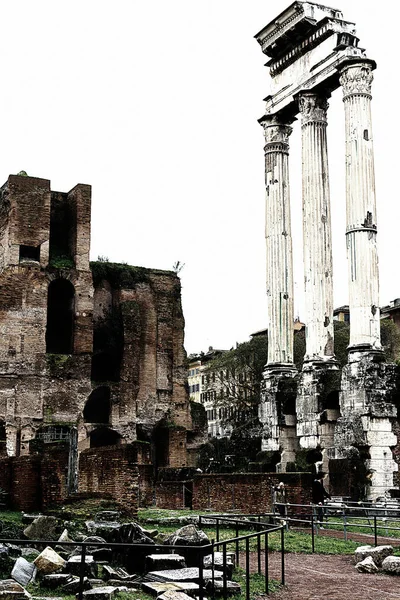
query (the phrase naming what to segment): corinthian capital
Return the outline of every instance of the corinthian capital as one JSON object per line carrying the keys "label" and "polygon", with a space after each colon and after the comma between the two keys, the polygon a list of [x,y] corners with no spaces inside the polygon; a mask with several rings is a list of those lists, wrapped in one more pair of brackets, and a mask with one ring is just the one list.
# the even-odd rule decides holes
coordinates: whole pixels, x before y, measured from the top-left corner
{"label": "corinthian capital", "polygon": [[265,140],[265,144],[272,144],[279,143],[288,144],[290,134],[292,133],[292,127],[280,121],[278,117],[274,116],[267,116],[260,122],[264,129]]}
{"label": "corinthian capital", "polygon": [[312,122],[320,122],[327,123],[327,110],[329,105],[325,97],[314,93],[304,93],[299,96],[299,110],[301,114],[301,119],[302,125]]}
{"label": "corinthian capital", "polygon": [[346,66],[342,71],[339,80],[342,87],[344,96],[355,94],[371,94],[371,86],[373,79],[372,66],[367,63],[357,63],[357,64]]}

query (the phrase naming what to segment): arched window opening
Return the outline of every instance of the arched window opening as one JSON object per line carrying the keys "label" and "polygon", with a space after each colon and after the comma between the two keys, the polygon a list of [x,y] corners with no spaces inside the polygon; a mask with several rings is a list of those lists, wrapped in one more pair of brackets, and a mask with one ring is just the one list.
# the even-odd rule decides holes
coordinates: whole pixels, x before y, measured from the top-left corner
{"label": "arched window opening", "polygon": [[104,427],[96,429],[90,433],[90,448],[94,448],[106,446],[112,446],[120,444],[121,438],[119,433],[111,429]]}
{"label": "arched window opening", "polygon": [[110,419],[110,410],[111,406],[110,397],[110,388],[106,386],[97,387],[90,395],[83,410],[84,421],[88,423],[97,423],[108,424]]}
{"label": "arched window opening", "polygon": [[74,312],[74,300],[75,292],[74,287],[71,282],[65,279],[56,279],[50,283],[48,291],[47,316],[46,343],[46,352],[56,354],[71,354],[73,351],[73,334]]}

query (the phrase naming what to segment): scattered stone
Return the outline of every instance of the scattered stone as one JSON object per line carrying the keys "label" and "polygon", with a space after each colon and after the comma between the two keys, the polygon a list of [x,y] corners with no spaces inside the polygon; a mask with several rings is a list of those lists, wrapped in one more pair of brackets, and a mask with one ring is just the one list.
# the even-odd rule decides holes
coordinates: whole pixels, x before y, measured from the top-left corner
{"label": "scattered stone", "polygon": [[191,582],[144,582],[142,585],[142,590],[151,595],[158,597],[158,595],[170,590],[175,591],[186,592],[186,591],[191,593],[198,592],[199,588],[198,584]]}
{"label": "scattered stone", "polygon": [[92,520],[84,522],[89,535],[96,535],[103,536],[108,538],[110,533],[115,529],[117,529],[122,525],[118,522],[106,522],[108,521],[96,522]]}
{"label": "scattered stone", "polygon": [[158,596],[157,600],[192,600],[194,599],[190,596],[181,591],[169,590],[165,591],[162,595]]}
{"label": "scattered stone", "polygon": [[120,567],[113,568],[109,565],[103,565],[103,576],[106,581],[110,579],[118,580],[119,582],[133,580],[137,579],[137,575],[131,575],[124,569]]}
{"label": "scattered stone", "polygon": [[377,567],[381,567],[383,560],[387,557],[393,554],[393,547],[389,545],[385,546],[379,546],[375,547],[371,546],[362,546],[356,549],[355,553],[355,557],[356,563],[362,562],[366,557],[371,556]]}
{"label": "scattered stone", "polygon": [[120,512],[118,511],[99,511],[95,516],[95,521],[100,522],[115,522],[120,520],[121,516]]}
{"label": "scattered stone", "polygon": [[[223,552],[214,552],[214,565],[212,560],[213,556],[211,554],[205,556],[203,561],[204,567],[209,569],[213,567],[218,569],[224,572],[223,556]],[[225,572],[228,579],[231,579],[233,572],[234,567],[235,553],[226,553],[226,567]]]}
{"label": "scattered stone", "polygon": [[74,541],[69,537],[68,530],[65,528],[60,536],[58,540],[59,543],[65,542],[69,543]]}
{"label": "scattered stone", "polygon": [[55,517],[51,516],[39,516],[24,530],[24,534],[28,539],[37,540],[55,540],[59,537],[57,533],[58,521]]}
{"label": "scattered stone", "polygon": [[[222,594],[224,588],[223,581],[218,580],[214,580],[214,583],[211,579],[206,582],[206,589],[211,593],[218,595]],[[226,583],[227,595],[237,594],[241,594],[241,587],[239,583],[227,580]]]}
{"label": "scattered stone", "polygon": [[[90,590],[84,591],[82,596],[91,600],[111,600],[118,592],[123,591],[127,591],[127,588],[122,587],[118,588],[110,586],[103,587],[97,588]],[[77,596],[78,598],[78,593]]]}
{"label": "scattered stone", "polygon": [[39,571],[43,574],[50,574],[55,573],[65,567],[66,561],[50,547],[46,547],[41,553],[35,560],[34,563]]}
{"label": "scattered stone", "polygon": [[[88,579],[89,585],[90,583],[90,588],[87,589],[89,589],[97,587],[104,587],[104,582],[102,579],[98,579],[90,578],[92,579]],[[121,583],[122,582],[118,582],[115,587],[118,587]],[[109,585],[112,585],[110,582]]]}
{"label": "scattered stone", "polygon": [[15,563],[11,573],[11,577],[20,584],[24,586],[28,585],[32,581],[34,581],[37,569],[34,563],[30,563],[24,557],[19,557]]}
{"label": "scattered stone", "polygon": [[[138,586],[139,585],[138,578],[136,575],[136,580],[132,581],[125,580],[123,581],[123,585],[129,589],[130,591],[135,590],[133,591],[138,591],[137,585]],[[117,587],[121,585],[121,580],[111,579],[106,582],[111,586]],[[102,581],[102,585],[104,585],[104,581]]]}
{"label": "scattered stone", "polygon": [[[199,570],[196,566],[191,568],[169,570],[153,571],[147,574],[161,581],[171,581],[176,582],[187,581],[198,582],[199,578]],[[213,575],[212,570],[203,569],[203,580],[211,579]],[[222,581],[223,573],[220,571],[214,570],[214,579],[221,579]]]}
{"label": "scattered stone", "polygon": [[[79,576],[80,574],[82,558],[80,554],[72,557],[66,562],[66,568],[69,573]],[[90,577],[96,578],[98,574],[97,571],[97,565],[94,560],[92,555],[85,555],[84,571],[84,575]]]}
{"label": "scattered stone", "polygon": [[41,581],[43,586],[51,589],[55,589],[61,587],[67,583],[71,579],[71,575],[63,573],[63,574],[57,573],[59,574],[52,574],[44,576]]}
{"label": "scattered stone", "polygon": [[[80,578],[76,576],[69,575],[69,577],[62,587],[63,591],[69,594],[79,593],[80,583]],[[84,576],[83,581],[83,590],[91,590],[92,586],[88,578]],[[104,581],[100,583],[104,586]]]}
{"label": "scattered stone", "polygon": [[116,543],[132,543],[149,544],[153,545],[155,543],[153,539],[147,535],[143,529],[136,523],[132,522],[121,525],[113,530],[110,534],[109,538],[111,542]]}
{"label": "scattered stone", "polygon": [[211,543],[208,537],[203,531],[198,529],[195,525],[186,525],[175,532],[168,537],[165,543],[168,545],[195,546],[199,546]]}
{"label": "scattered stone", "polygon": [[152,554],[146,556],[145,563],[145,568],[146,572],[154,570],[158,570],[177,569],[186,567],[185,558],[177,554]]}
{"label": "scattered stone", "polygon": [[3,600],[23,600],[30,599],[33,597],[18,583],[12,579],[8,579],[6,580],[0,580],[0,598]]}
{"label": "scattered stone", "polygon": [[368,573],[375,573],[379,570],[371,556],[367,556],[365,559],[357,563],[355,567],[359,572]]}
{"label": "scattered stone", "polygon": [[394,575],[400,575],[400,557],[394,556],[388,556],[383,560],[382,565],[382,570],[387,573]]}
{"label": "scattered stone", "polygon": [[23,524],[30,524],[36,519],[41,516],[43,515],[39,514],[30,514],[22,512],[22,517],[21,519]]}

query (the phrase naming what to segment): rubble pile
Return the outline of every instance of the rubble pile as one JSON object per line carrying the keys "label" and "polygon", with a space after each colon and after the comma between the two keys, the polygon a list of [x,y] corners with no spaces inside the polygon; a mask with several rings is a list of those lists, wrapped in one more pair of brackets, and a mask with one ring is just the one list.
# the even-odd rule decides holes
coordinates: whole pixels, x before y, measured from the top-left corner
{"label": "rubble pile", "polygon": [[[17,600],[30,599],[32,595],[25,589],[30,583],[39,582],[41,588],[48,588],[50,598],[59,593],[78,594],[81,577],[83,577],[83,595],[89,600],[109,600],[120,592],[138,593],[142,590],[160,600],[184,600],[198,596],[200,574],[199,563],[199,546],[209,544],[206,534],[193,525],[184,526],[162,541],[164,552],[160,554],[158,531],[145,530],[136,522],[120,524],[115,514],[102,514],[95,516],[98,520],[85,523],[88,535],[78,534],[73,536],[65,527],[59,536],[59,523],[54,517],[36,516],[24,531],[25,536],[32,541],[32,546],[39,546],[38,540],[54,541],[53,547],[40,544],[40,548],[23,548],[13,544],[0,544],[0,564],[3,573],[12,565],[9,578],[0,581],[0,596],[11,596]],[[230,594],[240,593],[240,585],[231,580],[235,559],[234,553],[228,553],[224,564],[222,553],[216,552],[203,558],[204,593],[217,594],[225,586]],[[131,543],[132,547],[116,548],[114,543]],[[173,549],[178,545],[183,547],[183,556]],[[83,553],[81,542],[85,544]],[[105,537],[99,535],[101,530]]]}
{"label": "rubble pile", "polygon": [[396,556],[393,556],[393,546],[387,545],[374,547],[368,545],[359,547],[355,550],[355,559],[356,563],[355,567],[359,572],[372,573],[382,572],[387,574],[396,575],[400,575],[400,557]]}

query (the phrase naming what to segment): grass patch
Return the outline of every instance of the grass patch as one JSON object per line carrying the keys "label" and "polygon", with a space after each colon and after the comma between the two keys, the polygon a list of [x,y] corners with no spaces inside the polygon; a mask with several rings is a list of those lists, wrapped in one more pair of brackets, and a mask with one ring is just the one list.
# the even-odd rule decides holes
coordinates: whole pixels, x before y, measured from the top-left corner
{"label": "grass patch", "polygon": [[[250,581],[250,600],[256,600],[265,594],[265,576],[257,574],[252,574],[249,579]],[[246,600],[246,574],[244,570],[245,569],[237,568],[233,574],[232,580],[241,585],[241,595],[235,595],[234,598],[238,600]],[[274,580],[269,580],[268,585],[270,595],[282,589],[282,585],[278,582]]]}

